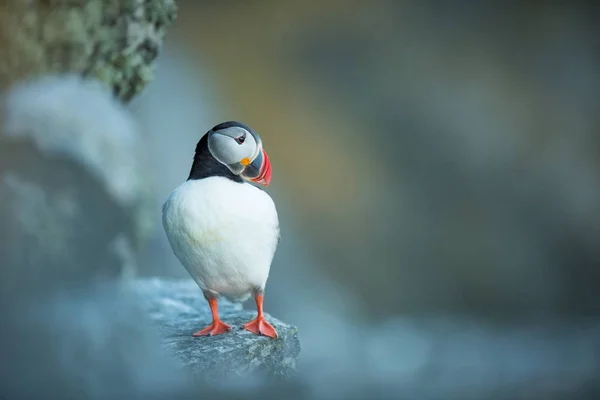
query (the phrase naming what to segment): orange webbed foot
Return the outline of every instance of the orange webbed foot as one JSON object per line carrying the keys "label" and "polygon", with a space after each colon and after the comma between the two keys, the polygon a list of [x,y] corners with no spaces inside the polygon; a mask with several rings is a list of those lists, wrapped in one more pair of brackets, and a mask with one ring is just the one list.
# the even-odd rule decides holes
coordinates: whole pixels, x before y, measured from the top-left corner
{"label": "orange webbed foot", "polygon": [[244,325],[243,328],[257,335],[262,335],[270,337],[275,339],[279,336],[273,326],[264,319],[264,317],[257,317],[257,318]]}
{"label": "orange webbed foot", "polygon": [[212,324],[201,330],[192,334],[192,336],[196,337],[201,336],[213,336],[226,333],[232,329],[230,326],[219,320],[212,322]]}

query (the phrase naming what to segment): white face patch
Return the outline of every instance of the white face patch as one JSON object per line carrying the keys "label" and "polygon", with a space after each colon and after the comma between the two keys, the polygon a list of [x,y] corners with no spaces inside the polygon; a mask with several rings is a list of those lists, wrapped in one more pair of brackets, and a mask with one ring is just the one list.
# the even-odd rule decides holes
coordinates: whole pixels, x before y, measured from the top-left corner
{"label": "white face patch", "polygon": [[[239,164],[242,159],[247,158],[251,161],[255,158],[258,153],[258,146],[253,136],[243,128],[239,127],[231,127],[224,129],[211,132],[208,141],[208,146],[211,153],[217,160],[226,165]],[[239,143],[235,139],[244,136],[244,143]]]}

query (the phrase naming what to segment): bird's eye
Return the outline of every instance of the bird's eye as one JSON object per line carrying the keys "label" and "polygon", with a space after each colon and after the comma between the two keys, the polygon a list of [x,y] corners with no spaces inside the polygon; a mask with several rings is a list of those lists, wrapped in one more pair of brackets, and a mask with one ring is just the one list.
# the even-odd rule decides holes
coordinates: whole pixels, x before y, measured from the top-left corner
{"label": "bird's eye", "polygon": [[239,144],[240,144],[244,143],[245,139],[245,134],[239,137],[235,138],[235,141]]}

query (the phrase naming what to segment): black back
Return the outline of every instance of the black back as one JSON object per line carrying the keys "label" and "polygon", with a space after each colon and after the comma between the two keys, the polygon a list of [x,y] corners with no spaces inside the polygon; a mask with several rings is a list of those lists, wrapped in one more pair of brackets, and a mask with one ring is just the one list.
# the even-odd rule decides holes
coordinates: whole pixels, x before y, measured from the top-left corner
{"label": "black back", "polygon": [[199,141],[196,147],[194,159],[188,179],[189,180],[196,180],[211,177],[221,176],[243,184],[243,179],[239,176],[232,173],[228,168],[213,157],[208,148],[208,132]]}
{"label": "black back", "polygon": [[239,127],[251,133],[253,133],[252,129],[248,126],[240,122],[236,121],[228,121],[219,124],[212,128],[213,131],[216,131],[232,127]]}

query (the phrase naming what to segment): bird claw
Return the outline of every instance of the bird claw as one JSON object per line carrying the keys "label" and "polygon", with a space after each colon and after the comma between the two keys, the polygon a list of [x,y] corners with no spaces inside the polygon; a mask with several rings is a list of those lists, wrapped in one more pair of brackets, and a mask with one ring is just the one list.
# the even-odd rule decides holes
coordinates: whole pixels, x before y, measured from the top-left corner
{"label": "bird claw", "polygon": [[244,325],[243,324],[243,328],[257,335],[262,335],[270,337],[275,339],[279,336],[276,331],[272,325],[267,322],[264,318],[257,318]]}
{"label": "bird claw", "polygon": [[212,322],[212,324],[201,330],[192,334],[192,336],[196,337],[201,336],[214,336],[225,333],[231,330],[231,326],[230,326],[219,320]]}

